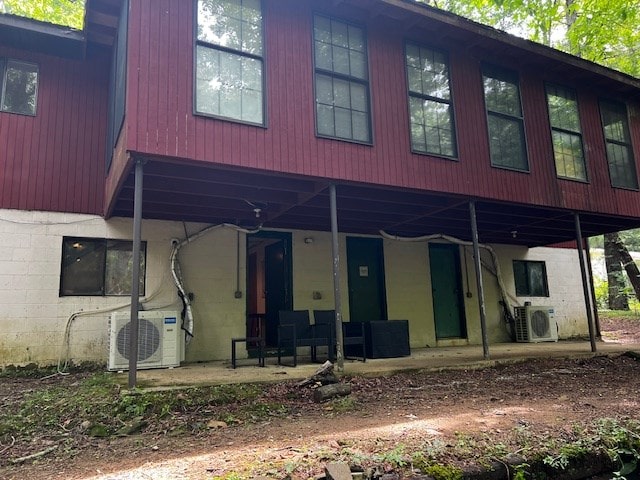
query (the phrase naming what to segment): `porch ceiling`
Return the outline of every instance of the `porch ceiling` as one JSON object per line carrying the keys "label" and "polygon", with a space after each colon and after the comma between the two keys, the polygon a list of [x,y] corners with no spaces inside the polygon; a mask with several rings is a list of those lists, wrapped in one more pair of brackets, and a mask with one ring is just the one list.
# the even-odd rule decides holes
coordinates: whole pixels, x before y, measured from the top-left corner
{"label": "porch ceiling", "polygon": [[[251,229],[261,224],[264,228],[296,229],[330,231],[329,180],[308,177],[295,177],[248,170],[231,170],[198,165],[176,164],[154,158],[144,165],[143,218],[214,224],[231,222]],[[471,231],[468,201],[472,198],[404,189],[337,182],[338,231],[346,233],[378,235],[381,229],[393,235],[413,237],[441,233],[471,241]],[[541,207],[475,199],[480,242],[537,246],[575,240],[573,212]],[[582,235],[591,236],[640,226],[640,219],[581,212]],[[134,174],[132,169],[118,193],[111,216],[133,217]]]}

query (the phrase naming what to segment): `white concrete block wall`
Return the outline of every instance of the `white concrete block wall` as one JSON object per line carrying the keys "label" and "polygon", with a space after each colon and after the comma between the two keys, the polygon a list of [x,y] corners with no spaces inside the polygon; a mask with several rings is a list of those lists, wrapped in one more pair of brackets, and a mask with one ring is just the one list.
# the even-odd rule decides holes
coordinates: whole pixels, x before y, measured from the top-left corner
{"label": "white concrete block wall", "polygon": [[[89,361],[106,362],[108,350],[107,339],[109,314],[99,311],[120,306],[126,309],[129,301],[128,297],[109,297],[59,296],[62,243],[63,236],[78,236],[104,238],[131,239],[131,221],[126,219],[113,219],[107,222],[99,216],[11,210],[0,210],[0,283],[0,365],[32,363],[55,364],[65,350],[64,333],[68,319],[74,312],[83,312],[72,322],[69,339],[69,353],[74,362]],[[144,222],[142,239],[147,241],[147,271],[146,296],[143,300],[146,309],[168,305],[178,308],[177,298],[168,273],[168,261],[171,237],[181,235],[182,225],[168,222]]]}
{"label": "white concrete block wall", "polygon": [[512,259],[539,261],[544,261],[546,266],[549,292],[549,297],[515,297],[521,306],[528,301],[534,306],[540,305],[554,307],[555,311],[555,320],[558,326],[559,338],[583,337],[588,336],[587,316],[577,252],[573,249],[540,247],[528,249],[521,247],[511,247],[501,246],[495,248],[499,255],[508,290],[515,296],[515,285],[513,276]]}

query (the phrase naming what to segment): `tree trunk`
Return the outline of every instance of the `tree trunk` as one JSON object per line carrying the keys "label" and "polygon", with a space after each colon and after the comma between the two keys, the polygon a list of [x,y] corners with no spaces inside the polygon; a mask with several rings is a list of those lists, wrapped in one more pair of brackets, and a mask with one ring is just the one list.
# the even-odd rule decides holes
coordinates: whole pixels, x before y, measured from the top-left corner
{"label": "tree trunk", "polygon": [[[640,272],[636,264],[633,260],[626,247],[616,232],[615,234],[611,234],[612,238],[611,240],[614,244],[617,261],[622,265],[627,273],[630,282],[634,290],[637,299],[640,300]],[[628,303],[627,308],[628,310]]]}
{"label": "tree trunk", "polygon": [[604,234],[604,247],[605,261],[608,283],[608,302],[610,310],[629,310],[628,300],[624,292],[625,285],[624,280],[622,266],[619,259],[618,248],[618,243],[622,244],[617,233]]}

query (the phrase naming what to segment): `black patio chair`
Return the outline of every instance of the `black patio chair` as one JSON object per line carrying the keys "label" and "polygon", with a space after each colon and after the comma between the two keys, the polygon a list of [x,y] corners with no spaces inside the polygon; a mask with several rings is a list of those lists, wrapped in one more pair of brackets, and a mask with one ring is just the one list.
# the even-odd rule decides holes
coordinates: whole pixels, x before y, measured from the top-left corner
{"label": "black patio chair", "polygon": [[293,367],[297,366],[297,347],[311,347],[311,358],[314,363],[317,359],[317,346],[330,346],[330,332],[324,325],[316,327],[310,323],[309,314],[308,310],[300,310],[286,311],[284,310],[279,312],[278,325],[278,364],[282,365],[281,360],[284,352],[291,352],[293,359]]}
{"label": "black patio chair", "polygon": [[[344,322],[342,325],[343,335],[344,357],[350,359],[361,359],[364,363],[366,360],[366,339],[365,335],[364,322]],[[331,341],[331,345],[335,346],[335,310],[314,310],[314,319],[316,324],[326,324],[330,325]],[[361,357],[355,357],[347,356],[357,349],[362,353]],[[329,360],[333,361],[334,356],[332,347]],[[360,345],[360,349],[356,348]]]}

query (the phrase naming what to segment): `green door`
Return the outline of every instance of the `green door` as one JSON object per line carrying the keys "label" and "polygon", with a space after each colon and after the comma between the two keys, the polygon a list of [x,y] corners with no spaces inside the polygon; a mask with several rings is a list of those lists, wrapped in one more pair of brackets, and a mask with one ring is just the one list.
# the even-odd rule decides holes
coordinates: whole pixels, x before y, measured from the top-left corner
{"label": "green door", "polygon": [[440,339],[447,338],[466,338],[464,315],[459,249],[458,245],[442,244],[429,244],[429,254],[431,274],[432,290],[436,337]]}
{"label": "green door", "polygon": [[370,321],[387,320],[385,285],[382,239],[347,237],[347,259],[350,317],[350,321]]}

